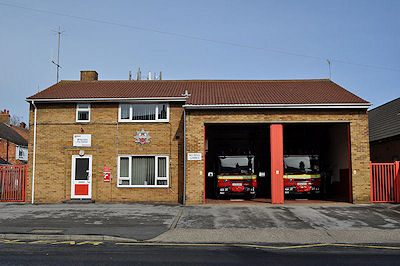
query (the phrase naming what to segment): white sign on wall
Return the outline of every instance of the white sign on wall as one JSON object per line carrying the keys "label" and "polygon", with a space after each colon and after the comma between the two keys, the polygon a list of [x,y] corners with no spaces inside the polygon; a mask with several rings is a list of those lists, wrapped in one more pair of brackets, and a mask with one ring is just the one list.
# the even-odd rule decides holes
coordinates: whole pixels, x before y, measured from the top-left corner
{"label": "white sign on wall", "polygon": [[187,156],[187,160],[202,160],[202,153],[188,153]]}
{"label": "white sign on wall", "polygon": [[74,134],[73,137],[73,146],[80,147],[90,147],[91,145],[91,134]]}

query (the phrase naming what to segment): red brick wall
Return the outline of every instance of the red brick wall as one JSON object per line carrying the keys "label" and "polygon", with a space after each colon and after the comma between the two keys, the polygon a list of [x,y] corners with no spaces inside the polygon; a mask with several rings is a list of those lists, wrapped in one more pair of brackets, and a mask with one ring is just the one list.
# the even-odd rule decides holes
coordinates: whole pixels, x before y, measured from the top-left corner
{"label": "red brick wall", "polygon": [[0,142],[0,157],[12,164],[19,165],[25,164],[25,162],[17,160],[16,159],[16,146],[14,143],[8,142],[8,160],[7,157],[7,142],[5,139],[1,139]]}

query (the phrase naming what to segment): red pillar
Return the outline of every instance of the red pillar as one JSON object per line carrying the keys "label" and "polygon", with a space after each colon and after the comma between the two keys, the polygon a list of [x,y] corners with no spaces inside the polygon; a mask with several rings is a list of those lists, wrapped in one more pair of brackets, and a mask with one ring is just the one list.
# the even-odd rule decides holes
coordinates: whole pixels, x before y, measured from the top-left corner
{"label": "red pillar", "polygon": [[283,174],[284,170],[283,163],[283,128],[282,124],[274,124],[270,126],[270,138],[271,160],[271,197],[272,203],[284,203],[284,195]]}
{"label": "red pillar", "polygon": [[398,161],[396,161],[395,164],[395,184],[398,186],[395,189],[396,192],[397,190],[396,197],[396,203],[400,203],[400,162]]}

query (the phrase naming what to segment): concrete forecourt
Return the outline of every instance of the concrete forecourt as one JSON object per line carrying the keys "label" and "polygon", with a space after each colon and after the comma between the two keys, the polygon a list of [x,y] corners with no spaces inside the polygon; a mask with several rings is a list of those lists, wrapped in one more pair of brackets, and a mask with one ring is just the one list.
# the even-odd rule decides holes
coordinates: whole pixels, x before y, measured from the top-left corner
{"label": "concrete forecourt", "polygon": [[395,205],[384,204],[380,205],[358,205],[334,203],[313,205],[303,204],[281,205],[262,204],[256,205],[245,204],[225,205],[201,205],[187,206],[164,204],[49,204],[33,205],[2,203],[2,211],[0,215],[0,235],[1,243],[59,243],[100,245],[105,241],[112,241],[119,245],[166,244],[170,243],[193,244],[224,244],[261,245],[265,244],[312,245],[363,244],[374,245],[389,244],[394,250],[400,242],[400,208]]}

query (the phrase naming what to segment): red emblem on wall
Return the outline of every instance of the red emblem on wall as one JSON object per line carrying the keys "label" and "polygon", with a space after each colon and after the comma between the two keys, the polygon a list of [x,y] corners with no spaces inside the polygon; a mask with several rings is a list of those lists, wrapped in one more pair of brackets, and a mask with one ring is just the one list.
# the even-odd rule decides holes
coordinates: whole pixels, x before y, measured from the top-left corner
{"label": "red emblem on wall", "polygon": [[149,136],[149,132],[147,131],[145,131],[142,127],[142,129],[141,131],[137,131],[136,130],[137,134],[134,138],[136,139],[135,142],[136,143],[143,145],[147,143],[150,143],[151,136]]}

